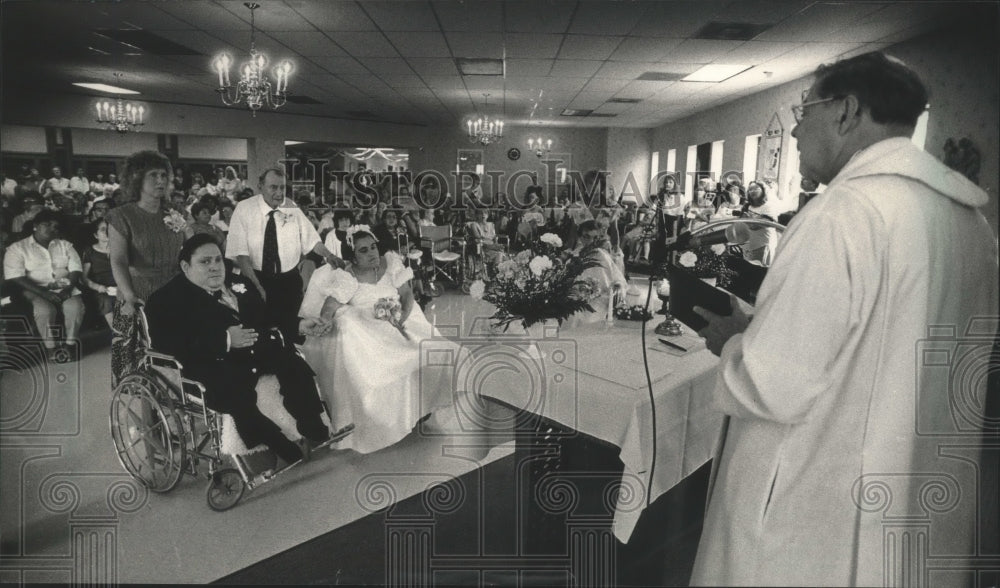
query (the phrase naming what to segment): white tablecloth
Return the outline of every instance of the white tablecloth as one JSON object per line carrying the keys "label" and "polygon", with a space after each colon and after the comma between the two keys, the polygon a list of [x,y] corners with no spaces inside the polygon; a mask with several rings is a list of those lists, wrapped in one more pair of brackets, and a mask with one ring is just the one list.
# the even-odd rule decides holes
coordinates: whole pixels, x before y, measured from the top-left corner
{"label": "white tablecloth", "polygon": [[705,349],[702,339],[690,334],[670,339],[691,350],[679,357],[658,341],[653,329],[660,317],[648,323],[646,344],[655,401],[656,425],[656,459],[651,489],[648,481],[653,455],[652,413],[643,366],[639,328],[599,325],[559,331],[558,335],[539,342],[539,360],[522,337],[497,337],[493,344],[486,342],[466,368],[460,368],[457,381],[469,391],[544,417],[617,446],[625,469],[614,520],[614,533],[619,540],[626,544],[645,506],[656,499],[712,458],[722,425],[722,414],[709,410],[710,393],[715,382],[718,359]]}

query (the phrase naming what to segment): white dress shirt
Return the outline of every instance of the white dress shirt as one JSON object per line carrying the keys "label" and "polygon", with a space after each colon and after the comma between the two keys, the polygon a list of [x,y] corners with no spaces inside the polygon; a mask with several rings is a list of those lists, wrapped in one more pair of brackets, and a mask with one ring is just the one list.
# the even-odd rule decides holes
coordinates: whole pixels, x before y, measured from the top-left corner
{"label": "white dress shirt", "polygon": [[70,179],[69,188],[70,191],[77,192],[85,194],[90,191],[90,181],[85,177],[75,176]]}
{"label": "white dress shirt", "polygon": [[69,192],[70,186],[70,179],[63,177],[58,178],[54,177],[47,180],[47,186],[49,190],[61,193]]}
{"label": "white dress shirt", "polygon": [[[39,244],[32,235],[10,245],[4,257],[4,275],[7,280],[26,276],[38,285],[46,286],[58,279],[64,279],[72,272],[82,271],[82,263],[78,254],[69,242],[61,239],[52,239],[47,248]],[[73,295],[81,294],[79,290],[74,288]]]}
{"label": "white dress shirt", "polygon": [[[234,260],[241,255],[249,256],[253,268],[258,271],[262,269],[264,236],[271,208],[261,194],[237,203],[230,221],[226,249],[226,256]],[[310,251],[321,241],[317,232],[310,221],[301,210],[286,198],[278,208],[275,217],[277,231],[279,255],[282,273],[295,269],[303,256]]]}

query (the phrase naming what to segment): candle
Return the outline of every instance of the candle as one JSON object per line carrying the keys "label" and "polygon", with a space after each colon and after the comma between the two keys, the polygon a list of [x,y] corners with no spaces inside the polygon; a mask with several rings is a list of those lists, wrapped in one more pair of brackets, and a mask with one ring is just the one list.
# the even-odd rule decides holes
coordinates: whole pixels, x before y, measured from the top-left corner
{"label": "candle", "polygon": [[98,120],[100,121],[101,117],[101,105],[99,101],[96,105],[97,115]]}
{"label": "candle", "polygon": [[608,305],[606,319],[605,319],[608,324],[613,323],[614,317],[614,311],[615,289],[610,289],[608,297]]}
{"label": "candle", "polygon": [[224,87],[224,80],[223,57],[217,58],[215,63],[217,71],[219,78],[219,88]]}
{"label": "candle", "polygon": [[472,130],[472,121],[470,120],[467,121],[468,133],[471,135],[473,131]]}
{"label": "candle", "polygon": [[138,109],[138,124],[143,124],[143,120],[144,108],[143,106],[139,106]]}

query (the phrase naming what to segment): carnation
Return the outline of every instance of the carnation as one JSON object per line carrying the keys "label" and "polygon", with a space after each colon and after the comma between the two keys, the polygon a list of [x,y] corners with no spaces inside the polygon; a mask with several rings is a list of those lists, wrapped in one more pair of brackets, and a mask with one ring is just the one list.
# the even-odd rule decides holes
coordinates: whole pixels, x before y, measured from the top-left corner
{"label": "carnation", "polygon": [[726,252],[727,248],[725,244],[717,244],[712,246],[711,245],[711,250],[714,254],[718,255],[722,255]]}
{"label": "carnation", "polygon": [[563,246],[563,242],[559,236],[553,233],[544,233],[539,239],[541,242],[546,243],[558,248]]}
{"label": "carnation", "polygon": [[690,251],[685,251],[680,257],[679,262],[682,266],[687,267],[694,267],[698,260],[698,258],[696,254]]}
{"label": "carnation", "polygon": [[469,293],[471,297],[478,300],[482,298],[485,292],[485,283],[480,279],[475,281],[471,284]]}
{"label": "carnation", "polygon": [[497,270],[500,275],[507,278],[512,277],[519,267],[517,262],[510,260],[505,260],[499,263]]}
{"label": "carnation", "polygon": [[529,263],[529,268],[535,276],[541,276],[545,270],[553,267],[552,261],[550,260],[548,256],[535,256]]}

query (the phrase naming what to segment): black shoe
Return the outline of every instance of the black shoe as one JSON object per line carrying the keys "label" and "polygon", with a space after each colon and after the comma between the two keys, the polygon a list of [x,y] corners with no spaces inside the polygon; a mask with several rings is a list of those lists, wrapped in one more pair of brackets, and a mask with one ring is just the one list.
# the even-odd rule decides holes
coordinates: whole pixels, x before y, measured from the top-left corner
{"label": "black shoe", "polygon": [[317,445],[324,443],[330,439],[330,430],[323,424],[321,420],[317,417],[314,422],[306,424],[297,424],[298,432],[309,441]]}
{"label": "black shoe", "polygon": [[280,458],[288,464],[291,464],[302,460],[303,456],[303,452],[296,443],[284,438],[283,441],[277,441],[268,445]]}

